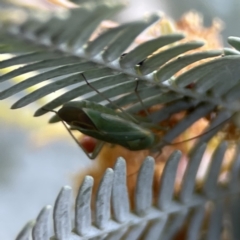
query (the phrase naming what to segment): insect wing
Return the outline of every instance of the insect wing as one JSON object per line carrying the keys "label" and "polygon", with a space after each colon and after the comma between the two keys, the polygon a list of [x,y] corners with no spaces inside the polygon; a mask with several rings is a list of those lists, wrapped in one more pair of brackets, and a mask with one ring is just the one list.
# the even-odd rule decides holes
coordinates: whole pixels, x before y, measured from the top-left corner
{"label": "insect wing", "polygon": [[[120,112],[116,112],[116,111],[110,108],[103,106],[100,104],[93,102],[88,101],[86,100],[82,100],[80,101],[74,101],[66,103],[65,103],[59,111],[61,111],[69,109],[75,109],[76,112],[81,111],[84,107],[84,109],[94,110],[100,113],[104,113],[112,115],[120,116],[120,117],[124,115],[124,114]],[[49,121],[49,123],[54,123],[58,122],[62,120],[59,116],[55,115]],[[80,120],[78,119],[72,119],[75,121]]]}
{"label": "insect wing", "polygon": [[106,114],[101,114],[101,118],[102,118],[104,123],[106,122],[107,124],[103,124],[103,126],[98,126],[101,127],[101,131],[103,131],[109,135],[109,136],[114,137],[116,134],[120,139],[127,140],[132,140],[139,139],[144,137],[150,133],[147,129],[141,127],[136,124],[121,118],[117,116],[114,116]]}
{"label": "insect wing", "polygon": [[115,144],[118,144],[131,150],[136,150],[145,149],[151,146],[155,142],[155,137],[150,130],[141,127],[136,124],[121,118],[117,116],[112,116],[114,115],[100,113],[96,111],[88,109],[83,109],[83,110],[94,125],[96,129],[92,129],[86,128],[81,124],[81,126],[74,122],[74,124],[70,126],[72,130],[78,130],[83,133],[87,135],[103,141]]}

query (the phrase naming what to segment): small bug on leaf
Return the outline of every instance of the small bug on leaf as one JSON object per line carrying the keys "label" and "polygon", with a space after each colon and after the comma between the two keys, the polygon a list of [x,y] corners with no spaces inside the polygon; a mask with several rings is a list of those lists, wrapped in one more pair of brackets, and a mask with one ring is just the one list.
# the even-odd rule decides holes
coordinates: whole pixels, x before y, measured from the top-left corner
{"label": "small bug on leaf", "polygon": [[[97,156],[105,142],[119,145],[128,149],[128,150],[135,151],[149,149],[155,152],[160,150],[158,149],[162,146],[161,137],[159,134],[154,133],[154,128],[158,130],[162,128],[157,125],[153,125],[143,121],[136,123],[124,118],[124,114],[122,113],[96,103],[84,100],[82,101],[75,101],[64,104],[61,109],[59,109],[55,116],[51,118],[49,122],[52,123],[60,121],[67,123],[71,130],[77,130],[86,135],[98,140],[100,140],[91,147],[96,146],[94,150],[90,150],[78,143],[90,159],[93,159]],[[165,143],[165,145],[174,145],[198,138],[199,136],[194,137],[177,143]],[[208,133],[208,131],[200,135],[200,136]],[[65,126],[71,134],[73,136],[66,125]],[[90,156],[89,152],[93,152]]]}
{"label": "small bug on leaf", "polygon": [[[136,82],[137,84],[134,91],[143,107],[147,117],[134,116],[117,106],[89,83],[83,74],[81,74],[89,87],[90,87],[111,104],[121,111],[114,110],[105,106],[92,102],[86,100],[69,102],[63,105],[62,107],[50,121],[51,124],[57,121],[62,121],[69,125],[70,129],[64,124],[72,136],[74,137],[70,130],[77,130],[84,134],[100,141],[96,142],[98,143],[89,140],[87,145],[85,142],[86,147],[83,147],[84,141],[80,144],[75,138],[75,140],[85,152],[90,159],[94,159],[98,155],[105,141],[112,144],[117,144],[132,151],[144,150],[147,149],[153,152],[161,152],[161,148],[166,145],[174,145],[195,139],[211,131],[212,129],[204,133],[186,140],[174,143],[169,142],[165,142],[161,139],[163,128],[157,124],[153,124],[149,118],[149,112],[144,106],[137,91],[138,83],[138,79]],[[91,149],[88,146],[89,142],[92,144]],[[93,146],[95,146],[95,150],[92,150]],[[161,133],[157,134],[159,130]]]}
{"label": "small bug on leaf", "polygon": [[[62,107],[50,121],[50,124],[61,120],[68,124],[71,130],[77,130],[86,135],[94,138],[100,140],[100,143],[98,143],[92,155],[87,154],[86,150],[83,149],[90,159],[94,159],[98,154],[101,149],[103,142],[107,142],[113,144],[117,144],[122,146],[130,150],[135,151],[146,149],[148,149],[155,145],[159,142],[158,136],[153,133],[152,130],[123,118],[123,114],[121,113],[96,103],[87,101],[78,101],[66,103]],[[160,128],[156,124],[156,128]],[[149,124],[146,121],[145,124]],[[144,125],[144,122],[141,124]]]}

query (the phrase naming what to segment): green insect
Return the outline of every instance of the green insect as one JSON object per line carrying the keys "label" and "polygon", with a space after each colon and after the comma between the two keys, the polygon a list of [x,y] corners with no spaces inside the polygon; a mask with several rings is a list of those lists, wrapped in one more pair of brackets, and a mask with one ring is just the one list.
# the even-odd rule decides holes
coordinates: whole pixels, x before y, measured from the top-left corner
{"label": "green insect", "polygon": [[147,149],[151,149],[159,143],[159,137],[153,133],[150,127],[153,127],[157,129],[163,129],[159,126],[152,124],[144,118],[136,119],[124,112],[119,112],[96,103],[84,100],[82,101],[75,101],[66,103],[62,107],[50,121],[52,123],[62,120],[70,126],[70,130],[77,130],[86,135],[94,138],[100,140],[93,153],[89,155],[84,148],[80,146],[90,159],[94,159],[98,154],[103,146],[104,142],[120,145],[130,150],[134,151]]}
{"label": "green insect", "polygon": [[[90,159],[95,159],[101,150],[105,142],[113,144],[117,144],[128,149],[128,150],[135,151],[149,149],[153,154],[157,153],[161,153],[161,148],[165,145],[174,145],[195,139],[209,132],[209,130],[200,135],[180,142],[174,143],[165,142],[159,135],[154,133],[153,130],[167,130],[167,129],[152,123],[147,117],[133,116],[117,106],[89,83],[83,74],[82,75],[89,87],[90,87],[117,109],[121,111],[117,111],[99,104],[85,100],[79,101],[74,101],[64,104],[58,112],[51,110],[49,110],[57,114],[50,121],[50,123],[61,121],[69,132],[76,142]],[[77,130],[86,135],[98,140],[98,141],[91,155],[79,142],[78,142],[70,130]],[[138,81],[137,82],[135,92],[147,116],[149,116],[149,114],[140,98],[137,91]],[[66,123],[69,125],[70,129],[67,127]]]}
{"label": "green insect", "polygon": [[[117,144],[129,150],[134,151],[149,149],[153,153],[159,153],[164,145],[174,145],[192,140],[206,134],[219,127],[219,125],[199,135],[180,142],[172,143],[163,142],[160,136],[154,133],[152,129],[159,130],[167,130],[160,126],[153,124],[146,118],[129,115],[125,112],[119,112],[96,103],[85,100],[80,101],[74,101],[66,103],[57,112],[52,110],[56,115],[51,118],[49,122],[52,123],[62,121],[64,125],[76,142],[90,159],[95,159],[101,150],[105,142],[113,144]],[[78,142],[70,130],[77,130],[86,135],[94,138],[99,141],[91,154]],[[65,123],[69,125],[70,129],[67,127]],[[226,119],[227,122],[230,119]]]}
{"label": "green insect", "polygon": [[[180,142],[174,143],[166,142],[157,134],[152,130],[167,130],[167,129],[153,123],[146,117],[133,116],[117,106],[89,83],[82,73],[81,74],[89,87],[90,87],[111,104],[121,111],[117,111],[99,104],[85,100],[69,102],[63,105],[61,109],[56,112],[51,110],[57,114],[49,122],[52,123],[62,121],[64,125],[76,142],[90,159],[95,159],[101,150],[105,142],[113,144],[117,144],[126,148],[129,150],[135,151],[149,149],[153,153],[161,153],[161,148],[165,145],[174,145],[192,140],[206,134],[214,129],[214,128],[202,134]],[[94,138],[98,140],[98,142],[91,155],[89,153],[76,139],[70,130],[77,130],[86,135]],[[137,90],[138,80],[135,90],[135,92],[147,116],[150,116],[139,96],[138,95]],[[70,129],[69,129],[65,123],[69,125]]]}

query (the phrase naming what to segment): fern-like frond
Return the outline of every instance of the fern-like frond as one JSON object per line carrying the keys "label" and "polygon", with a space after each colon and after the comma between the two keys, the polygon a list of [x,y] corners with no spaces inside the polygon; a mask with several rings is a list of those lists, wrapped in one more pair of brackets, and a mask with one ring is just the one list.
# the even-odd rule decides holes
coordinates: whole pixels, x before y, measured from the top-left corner
{"label": "fern-like frond", "polygon": [[[238,153],[229,174],[232,179],[223,187],[217,184],[222,161],[227,148],[226,143],[221,143],[215,152],[205,179],[200,189],[195,190],[197,173],[204,153],[206,144],[232,115],[240,110],[238,92],[240,84],[240,71],[239,38],[229,38],[229,42],[235,49],[188,52],[200,48],[204,43],[200,41],[179,41],[185,38],[182,32],[161,36],[138,45],[134,40],[160,18],[159,14],[148,15],[142,20],[123,24],[97,32],[100,23],[114,15],[122,8],[121,4],[111,1],[94,4],[93,2],[84,4],[79,8],[70,10],[68,17],[62,18],[55,15],[44,21],[29,16],[26,21],[20,24],[12,23],[3,23],[0,32],[0,50],[2,54],[10,53],[15,55],[0,62],[0,68],[24,65],[0,77],[2,83],[29,72],[37,71],[37,74],[0,92],[0,100],[5,99],[45,81],[50,81],[46,85],[23,97],[13,104],[12,108],[21,108],[59,90],[65,92],[37,110],[34,116],[40,116],[69,101],[79,98],[101,103],[113,108],[123,107],[132,114],[157,104],[164,105],[161,109],[150,115],[151,121],[158,123],[169,118],[172,114],[187,110],[188,114],[183,118],[161,138],[162,147],[171,142],[180,134],[201,118],[214,113],[205,134],[201,136],[190,154],[187,168],[179,192],[174,196],[175,178],[178,164],[181,156],[180,152],[174,152],[167,161],[162,175],[158,196],[153,198],[154,161],[150,157],[146,159],[139,172],[135,190],[134,211],[131,213],[127,191],[125,162],[122,158],[118,160],[114,169],[107,169],[97,192],[95,209],[92,213],[91,203],[93,179],[87,176],[81,185],[75,206],[75,227],[71,225],[72,216],[71,209],[71,188],[64,187],[57,198],[54,208],[54,234],[56,239],[91,239],[95,237],[111,239],[123,238],[132,239],[171,239],[183,225],[189,223],[186,229],[187,239],[194,239],[201,230],[205,212],[210,215],[209,225],[204,229],[206,234],[205,239],[220,239],[221,227],[224,227],[225,217],[222,207],[225,201],[232,200],[239,191],[238,185],[239,163]],[[31,221],[16,238],[20,240],[28,238],[30,232],[35,240],[50,239],[49,222],[51,207],[47,206],[40,213],[35,224]],[[210,201],[215,207],[212,211],[203,209]],[[232,222],[232,234],[236,234],[237,222]],[[101,95],[86,83],[83,74],[93,87],[102,93]],[[199,63],[194,68],[188,68],[193,63]],[[111,104],[105,100],[111,98]],[[189,70],[182,71],[186,66]],[[209,59],[204,63],[200,62]]]}
{"label": "fern-like frond", "polygon": [[[64,88],[67,92],[37,111],[36,116],[44,114],[46,110],[55,108],[66,102],[78,97],[89,98],[93,101],[106,100],[100,98],[97,93],[87,86],[79,73],[83,73],[88,80],[95,80],[91,84],[98,89],[108,87],[102,91],[107,98],[119,96],[118,101],[123,94],[130,93],[135,90],[136,79],[140,80],[138,90],[144,104],[149,96],[141,96],[146,88],[151,83],[150,89],[157,89],[155,96],[163,94],[171,96],[175,94],[175,99],[184,97],[187,89],[175,86],[179,81],[181,84],[181,78],[174,81],[174,86],[164,84],[167,80],[180,70],[194,62],[204,59],[218,56],[221,52],[217,51],[200,52],[179,57],[179,55],[202,46],[204,43],[199,41],[176,44],[156,54],[152,54],[160,48],[178,41],[185,37],[180,33],[163,36],[146,42],[129,51],[126,55],[122,55],[133,43],[134,39],[149,26],[158,20],[159,16],[155,14],[149,16],[143,20],[129,23],[107,30],[89,42],[90,37],[102,20],[114,14],[119,10],[120,5],[102,5],[94,8],[82,8],[72,10],[69,18],[64,20],[53,18],[45,23],[28,20],[20,26],[14,25],[3,28],[4,34],[3,44],[18,46],[25,43],[31,52],[36,46],[37,52],[17,56],[9,60],[0,63],[2,68],[19,64],[29,64],[2,76],[0,81],[5,81],[27,72],[43,69],[44,73],[37,75],[1,92],[0,98],[3,99],[45,80],[52,79],[52,83],[14,103],[13,108],[22,107],[50,93]],[[151,101],[147,106],[162,102],[157,98]],[[194,97],[193,90],[189,90],[188,96]],[[78,84],[74,89],[70,90],[66,87]],[[226,63],[219,60],[220,64],[213,62],[213,66]],[[8,35],[11,29],[15,34],[13,39],[12,34]],[[122,76],[118,83],[113,79]],[[194,71],[189,73],[192,77],[196,75]],[[124,105],[132,103],[132,98],[130,102],[124,101]],[[231,59],[224,60],[230,64]],[[60,76],[61,80],[53,79]],[[196,71],[200,76],[200,69]],[[49,71],[49,67],[55,68]],[[92,92],[90,96],[85,94]],[[116,93],[112,92],[113,88]]]}
{"label": "fern-like frond", "polygon": [[[2,52],[16,53],[14,57],[0,62],[0,69],[21,64],[25,65],[6,74],[0,76],[0,82],[5,82],[17,76],[33,71],[39,71],[35,76],[31,77],[0,92],[0,99],[4,99],[47,80],[51,82],[21,98],[11,106],[15,109],[23,107],[61,89],[65,91],[46,104],[35,112],[35,116],[41,116],[50,110],[58,107],[65,103],[78,98],[102,103],[112,108],[125,107],[132,114],[157,104],[163,104],[167,106],[150,116],[154,122],[160,122],[159,118],[163,118],[163,112],[167,116],[180,111],[194,108],[194,112],[180,122],[175,128],[170,130],[165,137],[163,142],[168,143],[192,124],[215,109],[228,112],[229,118],[240,109],[238,93],[240,83],[239,72],[240,56],[238,50],[225,49],[225,53],[219,50],[201,51],[187,54],[186,52],[201,47],[204,43],[200,41],[178,42],[185,37],[182,33],[176,33],[152,39],[136,46],[135,39],[150,26],[159,20],[160,16],[156,14],[146,16],[143,20],[127,23],[108,29],[99,34],[95,32],[101,21],[112,16],[122,8],[122,4],[110,2],[98,4],[88,4],[76,9],[71,10],[67,18],[60,18],[54,15],[47,22],[29,18],[23,24],[4,24],[1,29],[1,38]],[[239,48],[239,38],[229,38],[229,43],[237,49]],[[199,63],[194,67],[182,72],[182,70],[193,63]],[[209,58],[215,58],[204,63],[198,62]],[[82,73],[92,86],[87,85]],[[92,89],[97,89],[102,95]],[[111,103],[105,101],[111,98]],[[137,85],[137,95],[135,91]]]}
{"label": "fern-like frond", "polygon": [[[239,193],[239,163],[240,159],[237,152],[232,166],[228,171],[230,179],[225,185],[221,185],[218,181],[223,158],[227,147],[226,143],[222,143],[218,147],[212,157],[205,179],[201,185],[201,189],[196,189],[196,176],[201,162],[207,160],[203,156],[206,145],[204,144],[197,147],[189,154],[189,163],[186,170],[181,184],[181,188],[177,195],[173,193],[176,185],[175,178],[180,158],[182,153],[176,150],[169,158],[166,163],[160,182],[158,194],[154,197],[152,189],[156,181],[153,182],[154,170],[154,161],[150,156],[144,161],[139,172],[135,189],[134,210],[130,211],[126,181],[126,164],[123,158],[119,158],[115,165],[114,169],[107,169],[99,187],[97,193],[94,212],[91,205],[92,190],[94,179],[87,175],[80,187],[75,203],[75,209],[74,213],[72,211],[71,188],[67,186],[63,187],[58,196],[54,206],[53,217],[54,239],[91,239],[95,238],[114,239],[173,239],[180,231],[186,236],[178,239],[187,239],[191,240],[196,239],[200,236],[204,239],[221,239],[221,234],[225,231],[230,231],[234,239],[239,239],[237,228],[237,223],[232,222],[233,215],[230,211],[231,207],[231,199],[234,199]],[[32,229],[33,222],[28,223],[16,240],[22,240],[27,238],[32,233],[33,240],[48,240],[51,235],[50,227],[51,211],[51,206],[47,206],[40,212]],[[74,226],[71,225],[72,215],[74,215]],[[210,209],[209,204],[213,204]],[[231,228],[226,227],[230,224]]]}

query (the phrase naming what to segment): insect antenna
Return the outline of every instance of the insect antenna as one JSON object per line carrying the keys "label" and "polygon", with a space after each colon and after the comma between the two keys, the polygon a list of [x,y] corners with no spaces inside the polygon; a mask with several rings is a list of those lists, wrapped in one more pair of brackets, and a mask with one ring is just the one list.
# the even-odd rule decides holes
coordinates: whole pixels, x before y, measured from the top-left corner
{"label": "insect antenna", "polygon": [[[95,159],[98,154],[101,150],[104,144],[104,142],[100,141],[98,141],[98,143],[96,147],[95,148],[96,151],[92,153],[92,155],[89,154],[80,142],[79,142],[71,131],[63,120],[59,115],[57,111],[44,108],[43,108],[44,110],[55,113],[59,118],[65,128],[70,135],[78,146],[82,149],[87,156],[92,160]],[[88,126],[88,124],[85,125]]]}

